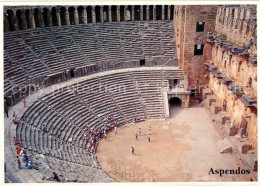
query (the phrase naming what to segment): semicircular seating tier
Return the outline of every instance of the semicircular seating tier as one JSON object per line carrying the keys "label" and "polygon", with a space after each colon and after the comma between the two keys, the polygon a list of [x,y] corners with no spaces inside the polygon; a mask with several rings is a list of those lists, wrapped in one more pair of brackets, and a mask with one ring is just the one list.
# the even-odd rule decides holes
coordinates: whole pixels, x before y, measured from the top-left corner
{"label": "semicircular seating tier", "polygon": [[[50,27],[24,30],[6,33],[4,35],[4,89],[5,97],[9,105],[13,105],[19,101],[23,95],[21,93],[24,87],[29,85],[42,86],[48,86],[71,78],[102,71],[123,68],[136,67],[140,66],[140,60],[145,60],[145,66],[177,66],[178,62],[176,52],[176,46],[173,22],[165,20],[161,21],[141,21],[121,22],[105,23],[87,24],[56,27]],[[28,94],[27,90],[24,94]]]}
{"label": "semicircular seating tier", "polygon": [[51,177],[51,172],[56,172],[61,175],[61,181],[68,182],[109,182],[114,181],[102,171],[96,160],[95,154],[85,154],[85,148],[88,144],[84,138],[84,132],[87,127],[102,129],[107,124],[112,124],[113,121],[106,120],[106,116],[113,115],[115,120],[119,120],[120,125],[130,122],[137,116],[144,120],[164,117],[164,104],[162,91],[169,86],[169,79],[173,78],[183,81],[183,72],[174,66],[171,70],[154,70],[131,69],[124,71],[106,74],[101,73],[74,84],[60,88],[39,98],[26,110],[21,118],[20,123],[16,128],[16,137],[20,142],[22,148],[26,149],[33,162],[37,162],[38,172],[45,178]]}

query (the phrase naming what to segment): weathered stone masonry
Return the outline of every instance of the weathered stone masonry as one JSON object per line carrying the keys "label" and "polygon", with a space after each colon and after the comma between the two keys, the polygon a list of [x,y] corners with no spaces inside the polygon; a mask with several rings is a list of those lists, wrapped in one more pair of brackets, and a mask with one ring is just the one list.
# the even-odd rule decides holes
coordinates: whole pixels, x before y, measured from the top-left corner
{"label": "weathered stone masonry", "polygon": [[[188,75],[190,90],[196,91],[194,97],[204,101],[204,105],[210,109],[213,117],[219,123],[226,124],[227,132],[231,135],[239,135],[247,138],[255,150],[257,147],[257,60],[257,46],[256,5],[227,5],[225,6],[174,6],[174,20],[177,50],[177,54],[179,61],[179,67],[183,69],[184,74]],[[202,49],[202,53],[195,50],[197,45]]]}
{"label": "weathered stone masonry", "polygon": [[[196,91],[196,97],[201,97],[201,89],[199,85],[207,85],[208,81],[207,74],[203,67],[203,63],[211,58],[211,46],[207,43],[206,38],[206,34],[213,29],[215,25],[216,11],[216,6],[175,6],[174,17],[177,50],[179,61],[179,67],[183,69],[184,74],[188,74],[189,79],[189,83],[192,89]],[[203,51],[203,55],[195,55],[194,52],[195,45],[199,45],[204,46]],[[204,30],[199,32],[196,31],[196,27],[199,22],[204,23]]]}
{"label": "weathered stone masonry", "polygon": [[205,68],[210,72],[209,79],[209,88],[204,90],[204,99],[206,99],[207,106],[211,107],[218,115],[227,118],[226,125],[230,135],[238,134],[242,137],[247,137],[254,149],[257,149],[257,55],[257,50],[256,19],[256,14],[255,6],[250,6],[232,7],[228,6],[226,7],[219,7],[217,11],[216,26],[213,32],[208,33],[208,41],[212,46],[212,58],[205,63]]}

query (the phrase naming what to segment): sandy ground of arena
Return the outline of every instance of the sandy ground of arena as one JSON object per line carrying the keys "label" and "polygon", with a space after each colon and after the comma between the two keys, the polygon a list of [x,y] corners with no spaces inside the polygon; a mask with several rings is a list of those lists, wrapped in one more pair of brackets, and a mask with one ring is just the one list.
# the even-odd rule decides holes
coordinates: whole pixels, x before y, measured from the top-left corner
{"label": "sandy ground of arena", "polygon": [[[187,181],[249,181],[249,175],[225,175],[221,176],[217,175],[209,174],[210,169],[232,169],[236,170],[238,167],[232,154],[221,154],[216,147],[216,142],[221,140],[212,123],[208,114],[204,108],[197,105],[184,109],[178,108],[171,109],[171,119],[166,120],[150,120],[142,122],[126,124],[118,129],[118,135],[113,132],[109,133],[106,140],[102,139],[99,144],[96,155],[98,161],[102,168],[106,173],[117,181],[122,182],[164,182]],[[151,142],[148,142],[147,136],[150,125],[152,129]],[[141,129],[141,135],[137,141],[134,136],[138,131],[139,126]],[[131,146],[135,147],[135,156],[131,152]]]}

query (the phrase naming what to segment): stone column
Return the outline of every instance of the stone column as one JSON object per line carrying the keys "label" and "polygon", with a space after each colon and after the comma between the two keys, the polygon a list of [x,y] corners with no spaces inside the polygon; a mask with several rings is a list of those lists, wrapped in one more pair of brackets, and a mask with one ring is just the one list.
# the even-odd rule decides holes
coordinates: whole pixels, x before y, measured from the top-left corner
{"label": "stone column", "polygon": [[127,21],[127,6],[124,6],[124,20]]}
{"label": "stone column", "polygon": [[112,22],[112,15],[111,6],[109,6],[108,13],[108,21],[111,22]]}
{"label": "stone column", "polygon": [[57,8],[56,11],[56,15],[57,25],[60,26],[61,26],[61,21],[60,12],[61,12],[60,8]]}
{"label": "stone column", "polygon": [[162,5],[162,20],[165,20],[165,13],[164,15],[165,11],[165,5]]}
{"label": "stone column", "polygon": [[156,5],[153,5],[153,19],[155,22],[156,18]]}
{"label": "stone column", "polygon": [[48,11],[48,17],[47,17],[49,25],[51,28],[53,26],[52,13],[50,8]]}
{"label": "stone column", "polygon": [[133,4],[131,7],[131,13],[132,21],[136,20],[135,19],[135,13],[134,15],[135,12]]}
{"label": "stone column", "polygon": [[118,4],[117,9],[117,22],[120,22],[120,6]]}
{"label": "stone column", "polygon": [[18,18],[15,11],[14,13],[13,21],[14,23],[14,28],[16,32],[17,30],[18,32],[19,28]]}
{"label": "stone column", "polygon": [[33,9],[31,9],[30,12],[30,25],[32,29],[35,29],[35,22],[34,15],[35,13]]}
{"label": "stone column", "polygon": [[87,12],[86,7],[83,6],[83,23],[86,24],[87,24]]}
{"label": "stone column", "polygon": [[41,28],[45,27],[43,15],[43,9],[41,8],[39,8],[39,27]]}
{"label": "stone column", "polygon": [[69,14],[68,7],[65,7],[65,25],[70,25],[70,21]]}
{"label": "stone column", "polygon": [[100,16],[101,22],[104,22],[104,13],[103,8],[104,8],[102,4],[100,7]]}
{"label": "stone column", "polygon": [[143,5],[140,5],[140,20],[143,21]]}
{"label": "stone column", "polygon": [[147,21],[149,21],[149,5],[147,5],[146,12]]}
{"label": "stone column", "polygon": [[92,22],[95,23],[96,23],[96,19],[95,10],[95,6],[92,6]]}
{"label": "stone column", "polygon": [[27,29],[27,25],[25,13],[25,10],[21,10],[21,14],[22,24],[22,28],[23,30]]}
{"label": "stone column", "polygon": [[10,32],[9,26],[8,15],[5,11],[4,16],[4,32]]}
{"label": "stone column", "polygon": [[170,10],[170,5],[168,5],[168,10],[167,15],[168,13],[167,18],[167,20],[170,20],[170,12],[171,8]]}
{"label": "stone column", "polygon": [[77,7],[75,7],[74,14],[74,19],[75,25],[78,25],[79,23],[79,19]]}

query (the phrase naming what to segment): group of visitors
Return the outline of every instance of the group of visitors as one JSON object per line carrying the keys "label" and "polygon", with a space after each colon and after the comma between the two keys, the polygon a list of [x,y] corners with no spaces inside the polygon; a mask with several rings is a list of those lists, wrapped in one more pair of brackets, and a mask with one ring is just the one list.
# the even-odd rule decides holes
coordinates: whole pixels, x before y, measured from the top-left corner
{"label": "group of visitors", "polygon": [[109,116],[106,116],[107,123],[101,128],[97,128],[95,127],[91,129],[88,125],[84,133],[84,136],[86,141],[86,145],[85,150],[87,155],[89,155],[91,153],[95,153],[96,145],[97,141],[102,138],[104,137],[105,141],[107,137],[107,133],[113,130],[113,129],[115,130],[115,134],[117,134],[118,130],[117,127],[119,124],[119,120],[116,120],[113,115]]}
{"label": "group of visitors", "polygon": [[141,121],[141,118],[139,114],[138,116],[134,118],[134,123],[139,122],[137,121]]}
{"label": "group of visitors", "polygon": [[[148,142],[151,142],[151,139],[152,129],[150,125],[148,132],[148,135],[147,136]],[[138,136],[141,136],[141,129],[139,126],[138,133],[135,133],[135,139],[138,140]],[[134,152],[135,150],[133,146],[131,148],[132,152],[132,155],[134,155]]]}
{"label": "group of visitors", "polygon": [[29,169],[32,169],[33,167],[32,163],[29,159],[29,157],[26,152],[25,150],[20,148],[20,144],[17,138],[15,137],[14,136],[13,142],[16,147],[17,157],[16,157],[19,170],[20,169],[22,169],[20,158],[21,157],[22,157],[22,161],[25,163],[25,167]]}

